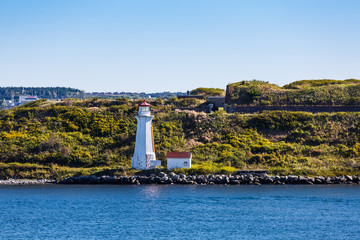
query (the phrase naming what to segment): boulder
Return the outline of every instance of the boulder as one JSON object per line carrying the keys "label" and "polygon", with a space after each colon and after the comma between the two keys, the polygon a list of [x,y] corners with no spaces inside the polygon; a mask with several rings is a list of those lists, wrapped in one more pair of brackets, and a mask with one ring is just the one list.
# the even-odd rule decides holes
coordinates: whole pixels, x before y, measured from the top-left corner
{"label": "boulder", "polygon": [[262,178],[266,178],[268,176],[267,173],[262,173],[258,175],[258,176]]}
{"label": "boulder", "polygon": [[160,172],[158,176],[161,178],[166,176],[168,175],[163,172]]}
{"label": "boulder", "polygon": [[345,177],[343,176],[342,176],[338,178],[339,182],[342,183],[346,183],[347,181]]}
{"label": "boulder", "polygon": [[320,176],[316,177],[315,178],[314,183],[317,184],[324,184],[325,182],[325,181],[324,177]]}
{"label": "boulder", "polygon": [[179,175],[173,175],[172,177],[171,175],[171,179],[174,181],[178,180],[179,179]]}
{"label": "boulder", "polygon": [[352,182],[353,181],[353,177],[349,175],[346,175],[345,178],[348,182]]}
{"label": "boulder", "polygon": [[181,173],[179,175],[180,178],[185,179],[186,179],[186,175]]}
{"label": "boulder", "polygon": [[360,176],[353,176],[353,182],[356,183],[360,183]]}
{"label": "boulder", "polygon": [[291,175],[290,174],[287,178],[287,183],[292,184],[298,184],[299,182],[299,176]]}
{"label": "boulder", "polygon": [[241,181],[237,180],[233,179],[235,180],[230,180],[230,182],[229,183],[233,185],[237,185],[241,183],[239,182]]}

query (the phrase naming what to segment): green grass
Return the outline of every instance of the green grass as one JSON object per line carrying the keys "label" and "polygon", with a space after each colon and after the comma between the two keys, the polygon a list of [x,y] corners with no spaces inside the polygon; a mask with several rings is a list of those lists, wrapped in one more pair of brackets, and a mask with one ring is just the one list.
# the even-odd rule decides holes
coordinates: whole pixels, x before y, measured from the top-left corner
{"label": "green grass", "polygon": [[[228,114],[224,112],[207,113],[183,110],[179,107],[188,104],[202,104],[199,100],[184,102],[173,100],[158,100],[151,101],[153,112],[155,116],[153,120],[156,155],[166,169],[166,153],[170,151],[191,151],[193,155],[193,169],[176,170],[192,174],[231,173],[238,169],[269,169],[270,174],[291,174],[331,176],[345,174],[360,174],[360,113],[320,113],[273,111],[250,114]],[[135,170],[130,169],[135,140],[136,128],[135,114],[140,101],[131,101],[126,99],[106,100],[102,99],[68,100],[58,102],[38,101],[8,110],[0,111],[0,178],[48,178],[59,179],[70,175],[93,174],[136,174]],[[262,81],[249,84],[262,85]]]}
{"label": "green grass", "polygon": [[226,97],[230,105],[270,105],[274,106],[293,105],[360,105],[360,80],[352,79],[346,80],[306,80],[294,82],[283,87],[278,86],[267,82],[254,80],[229,84],[227,87],[227,92]]}

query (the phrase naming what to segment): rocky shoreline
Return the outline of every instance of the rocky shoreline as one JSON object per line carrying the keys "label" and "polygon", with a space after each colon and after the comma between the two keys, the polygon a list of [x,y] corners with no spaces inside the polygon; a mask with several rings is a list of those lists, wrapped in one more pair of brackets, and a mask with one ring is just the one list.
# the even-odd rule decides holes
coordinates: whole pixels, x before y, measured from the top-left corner
{"label": "rocky shoreline", "polygon": [[55,180],[43,179],[28,180],[24,179],[10,179],[6,180],[0,180],[0,185],[33,185],[50,184],[57,183]]}
{"label": "rocky shoreline", "polygon": [[194,185],[275,185],[286,185],[290,184],[294,185],[331,184],[360,184],[360,175],[356,176],[344,175],[346,176],[328,177],[319,176],[315,177],[297,176],[293,175],[283,176],[270,176],[266,174],[249,174],[249,173],[238,175],[194,175],[176,174],[172,172],[167,174],[165,173],[145,175],[125,176],[98,176],[92,175],[66,178],[59,181],[47,179],[26,180],[22,179],[16,179],[0,180],[0,185],[31,185],[54,184],[107,184],[130,185],[153,184],[171,184]]}
{"label": "rocky shoreline", "polygon": [[108,176],[104,175],[99,177],[94,175],[74,177],[68,177],[58,182],[58,184],[125,184],[129,185],[154,184],[164,184],[213,185],[217,184],[228,185],[260,185],[264,184],[271,185],[300,184],[305,184],[309,185],[314,184],[360,184],[360,176],[350,176],[350,175],[334,177],[322,177],[324,176],[312,177],[296,176],[292,175],[286,176],[270,176],[266,174],[255,174],[227,175],[192,175],[176,174],[171,172],[169,173],[152,174],[147,176],[132,176],[128,177],[124,176]]}

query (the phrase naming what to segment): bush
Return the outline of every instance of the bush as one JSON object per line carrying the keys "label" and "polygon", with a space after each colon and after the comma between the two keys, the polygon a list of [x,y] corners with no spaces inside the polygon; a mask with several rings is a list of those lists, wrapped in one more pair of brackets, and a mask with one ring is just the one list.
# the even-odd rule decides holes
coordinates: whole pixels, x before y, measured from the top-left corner
{"label": "bush", "polygon": [[196,95],[213,96],[224,96],[225,94],[225,93],[224,89],[216,88],[208,88],[200,87],[195,89],[190,92],[191,95]]}
{"label": "bush", "polygon": [[358,105],[360,97],[360,80],[352,79],[342,81],[336,80],[306,80],[294,82],[283,87],[282,88],[276,85],[261,81],[254,80],[252,81],[245,81],[229,84],[227,88],[226,98],[229,104],[233,104],[242,105],[246,104],[259,105],[272,105],[276,106],[291,105]]}

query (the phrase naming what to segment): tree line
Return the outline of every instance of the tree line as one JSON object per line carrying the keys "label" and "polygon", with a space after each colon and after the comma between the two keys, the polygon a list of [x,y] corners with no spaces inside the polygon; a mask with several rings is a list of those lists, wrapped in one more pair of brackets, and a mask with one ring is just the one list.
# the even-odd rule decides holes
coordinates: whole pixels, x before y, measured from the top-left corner
{"label": "tree line", "polygon": [[13,96],[16,101],[21,95],[29,95],[36,96],[40,98],[53,99],[76,98],[84,98],[85,96],[85,92],[81,90],[72,88],[60,87],[0,87],[0,99],[12,100]]}

